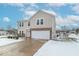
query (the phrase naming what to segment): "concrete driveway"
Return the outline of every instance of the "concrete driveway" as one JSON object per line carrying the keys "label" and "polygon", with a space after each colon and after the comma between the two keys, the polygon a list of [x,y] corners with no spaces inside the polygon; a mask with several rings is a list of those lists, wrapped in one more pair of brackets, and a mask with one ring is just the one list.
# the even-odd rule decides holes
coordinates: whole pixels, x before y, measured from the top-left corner
{"label": "concrete driveway", "polygon": [[14,43],[9,45],[0,47],[0,56],[30,56],[34,55],[35,52],[46,42],[48,41],[44,40],[34,40],[27,38],[28,39],[23,39],[25,40],[17,43]]}

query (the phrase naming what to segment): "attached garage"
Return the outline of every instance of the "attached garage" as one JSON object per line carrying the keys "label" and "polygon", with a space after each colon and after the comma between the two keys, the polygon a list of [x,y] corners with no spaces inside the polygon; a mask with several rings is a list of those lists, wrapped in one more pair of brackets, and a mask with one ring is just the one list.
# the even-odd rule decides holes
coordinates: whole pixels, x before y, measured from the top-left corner
{"label": "attached garage", "polygon": [[37,31],[31,31],[31,38],[38,39],[43,39],[47,40],[50,39],[51,34],[50,36],[50,30],[45,30],[47,31],[43,30],[39,30]]}

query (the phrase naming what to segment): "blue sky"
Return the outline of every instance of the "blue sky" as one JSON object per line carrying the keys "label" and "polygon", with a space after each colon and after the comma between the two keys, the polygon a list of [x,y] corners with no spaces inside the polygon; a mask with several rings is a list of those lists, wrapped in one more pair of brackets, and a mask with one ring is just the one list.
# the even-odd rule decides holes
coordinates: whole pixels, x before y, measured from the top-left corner
{"label": "blue sky", "polygon": [[48,3],[50,4],[46,3],[37,3],[39,4],[32,3],[28,4],[30,3],[26,4],[28,3],[24,4],[18,3],[16,4],[10,3],[6,3],[4,4],[0,4],[0,28],[7,28],[9,26],[16,28],[17,28],[16,24],[18,20],[24,20],[22,19],[27,20],[34,14],[39,10],[44,9],[51,12],[52,14],[52,12],[56,14],[56,22],[57,26],[56,24],[57,29],[61,29],[62,26],[65,26],[69,28],[67,29],[75,28],[79,28],[79,4],[75,3],[77,4],[71,4],[67,3],[69,4],[63,3]]}

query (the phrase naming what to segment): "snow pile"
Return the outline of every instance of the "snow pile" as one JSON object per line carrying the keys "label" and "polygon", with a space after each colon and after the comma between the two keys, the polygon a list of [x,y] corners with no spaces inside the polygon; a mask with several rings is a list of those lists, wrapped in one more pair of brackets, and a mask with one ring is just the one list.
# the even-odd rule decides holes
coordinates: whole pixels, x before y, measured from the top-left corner
{"label": "snow pile", "polygon": [[79,39],[79,35],[73,34],[71,34],[67,37],[72,38],[74,38]]}
{"label": "snow pile", "polygon": [[79,34],[77,34],[77,38],[79,39]]}
{"label": "snow pile", "polygon": [[71,34],[67,37],[75,38],[79,37],[78,36],[74,34]]}
{"label": "snow pile", "polygon": [[18,39],[19,40],[14,39],[2,38],[0,38],[0,46],[2,46],[14,43],[19,42],[24,40],[20,40]]}
{"label": "snow pile", "polygon": [[51,40],[49,41],[42,46],[34,55],[35,56],[79,56],[79,41],[77,42],[71,41],[73,42],[67,42],[55,41]]}
{"label": "snow pile", "polygon": [[7,36],[0,36],[0,38],[7,38]]}

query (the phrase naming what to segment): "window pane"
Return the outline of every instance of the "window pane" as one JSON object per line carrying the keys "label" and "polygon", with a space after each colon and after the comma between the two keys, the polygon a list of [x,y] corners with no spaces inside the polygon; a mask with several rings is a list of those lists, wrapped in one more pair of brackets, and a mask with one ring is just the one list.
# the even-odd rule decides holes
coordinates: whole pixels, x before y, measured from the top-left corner
{"label": "window pane", "polygon": [[43,24],[43,19],[41,19],[41,24]]}
{"label": "window pane", "polygon": [[21,31],[18,32],[21,34]]}
{"label": "window pane", "polygon": [[23,23],[22,21],[22,28],[24,24]]}
{"label": "window pane", "polygon": [[19,22],[19,26],[21,27],[21,22]]}
{"label": "window pane", "polygon": [[39,25],[39,18],[37,21],[37,25]]}
{"label": "window pane", "polygon": [[30,22],[28,22],[28,26],[30,26]]}

